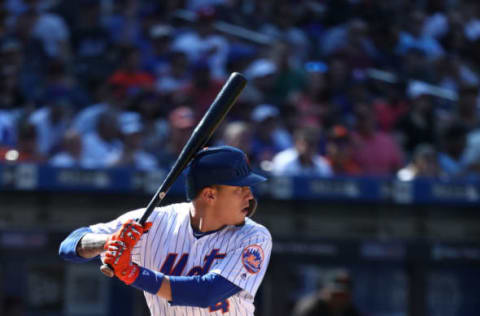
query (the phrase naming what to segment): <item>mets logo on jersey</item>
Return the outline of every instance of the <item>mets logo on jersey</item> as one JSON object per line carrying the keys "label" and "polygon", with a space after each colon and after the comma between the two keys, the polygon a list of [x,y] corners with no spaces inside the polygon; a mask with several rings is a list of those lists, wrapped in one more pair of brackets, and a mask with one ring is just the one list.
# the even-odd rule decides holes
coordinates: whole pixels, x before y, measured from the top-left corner
{"label": "mets logo on jersey", "polygon": [[260,271],[262,263],[264,259],[264,255],[263,250],[259,245],[251,245],[246,247],[243,251],[242,256],[242,262],[245,268],[249,273],[254,274],[258,273]]}

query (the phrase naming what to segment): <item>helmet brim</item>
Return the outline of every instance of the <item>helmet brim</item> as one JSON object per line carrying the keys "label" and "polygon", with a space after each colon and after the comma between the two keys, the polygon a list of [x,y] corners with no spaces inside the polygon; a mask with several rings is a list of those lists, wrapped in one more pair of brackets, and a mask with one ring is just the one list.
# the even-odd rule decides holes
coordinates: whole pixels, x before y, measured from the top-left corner
{"label": "helmet brim", "polygon": [[259,183],[263,182],[267,180],[265,177],[255,173],[252,172],[245,177],[238,179],[227,181],[221,182],[223,183],[217,183],[219,184],[235,186],[252,186]]}

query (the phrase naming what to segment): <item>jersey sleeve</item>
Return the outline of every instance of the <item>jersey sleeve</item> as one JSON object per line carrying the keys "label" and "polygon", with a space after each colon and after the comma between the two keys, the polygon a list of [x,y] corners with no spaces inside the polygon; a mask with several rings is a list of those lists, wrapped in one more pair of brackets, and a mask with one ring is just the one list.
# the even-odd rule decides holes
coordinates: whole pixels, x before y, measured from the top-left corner
{"label": "jersey sleeve", "polygon": [[210,271],[219,274],[234,284],[246,291],[254,297],[264,277],[270,258],[272,246],[272,240],[270,235],[267,231],[267,233],[257,234],[242,240],[232,248],[228,250],[224,259],[217,261]]}
{"label": "jersey sleeve", "polygon": [[95,224],[90,226],[92,233],[101,234],[111,234],[119,230],[123,223],[131,219],[138,219],[142,216],[144,209],[138,209],[126,213],[115,219],[109,222]]}

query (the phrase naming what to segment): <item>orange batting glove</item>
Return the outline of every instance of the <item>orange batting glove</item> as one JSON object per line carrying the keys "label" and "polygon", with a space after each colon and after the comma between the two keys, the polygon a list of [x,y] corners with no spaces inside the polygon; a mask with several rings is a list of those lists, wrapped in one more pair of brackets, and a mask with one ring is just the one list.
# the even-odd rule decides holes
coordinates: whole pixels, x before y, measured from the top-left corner
{"label": "orange batting glove", "polygon": [[140,239],[142,235],[150,229],[152,225],[152,222],[148,222],[143,226],[138,223],[132,219],[130,219],[122,225],[122,227],[116,232],[110,236],[105,244],[104,249],[108,250],[107,249],[109,242],[112,241],[119,240],[125,243],[126,246],[131,250]]}
{"label": "orange batting glove", "polygon": [[105,246],[107,251],[103,260],[104,263],[110,265],[111,268],[113,268],[115,274],[120,280],[129,285],[135,281],[139,274],[140,269],[137,264],[133,263],[131,260],[131,249],[123,241],[119,240],[113,240],[107,242]]}

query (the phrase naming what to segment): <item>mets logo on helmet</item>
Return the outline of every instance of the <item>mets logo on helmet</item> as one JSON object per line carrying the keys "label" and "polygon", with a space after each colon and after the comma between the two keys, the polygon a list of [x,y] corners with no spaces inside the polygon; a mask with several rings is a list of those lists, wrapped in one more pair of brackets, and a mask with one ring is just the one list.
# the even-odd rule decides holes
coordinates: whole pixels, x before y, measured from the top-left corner
{"label": "mets logo on helmet", "polygon": [[246,247],[243,251],[242,256],[242,262],[245,268],[249,273],[254,274],[258,273],[261,269],[261,265],[264,259],[264,255],[263,250],[259,245],[251,245]]}

